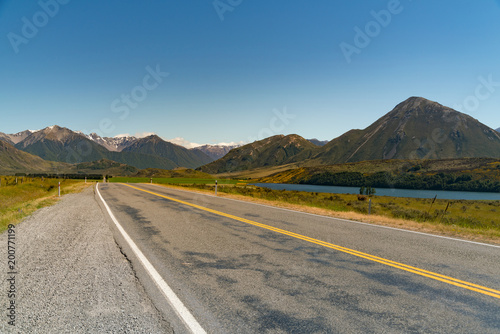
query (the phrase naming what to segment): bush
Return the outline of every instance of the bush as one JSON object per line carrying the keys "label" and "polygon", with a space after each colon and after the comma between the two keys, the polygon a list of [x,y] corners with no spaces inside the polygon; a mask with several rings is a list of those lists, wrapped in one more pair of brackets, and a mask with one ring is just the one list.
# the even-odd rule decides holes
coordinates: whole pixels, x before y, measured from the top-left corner
{"label": "bush", "polygon": [[392,211],[392,215],[393,213],[394,217],[406,219],[410,220],[425,221],[431,220],[433,217],[426,212],[414,209],[410,209],[398,208],[393,210]]}

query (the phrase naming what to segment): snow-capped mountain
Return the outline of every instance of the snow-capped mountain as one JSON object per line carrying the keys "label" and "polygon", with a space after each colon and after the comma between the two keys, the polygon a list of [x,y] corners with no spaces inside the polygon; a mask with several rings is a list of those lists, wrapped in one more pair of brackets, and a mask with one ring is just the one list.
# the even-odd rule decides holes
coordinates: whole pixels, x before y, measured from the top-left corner
{"label": "snow-capped mountain", "polygon": [[[64,139],[71,133],[75,136],[81,136],[102,147],[111,152],[123,152],[125,149],[137,144],[138,141],[149,136],[141,134],[135,136],[125,135],[120,135],[113,137],[102,137],[96,133],[85,134],[83,131],[74,131],[54,125],[45,128],[41,130],[27,130],[13,134],[8,134],[0,133],[0,139],[10,144],[18,146],[20,145],[24,148],[38,141],[47,136],[51,137],[58,133],[58,142]],[[238,143],[229,143],[207,144],[204,145],[191,142],[182,138],[178,137],[173,139],[163,140],[182,147],[192,152],[189,154],[202,155],[198,158],[205,162],[204,154],[210,157],[210,161],[216,160],[226,155],[231,150],[246,144],[242,142]]]}
{"label": "snow-capped mountain", "polygon": [[90,135],[86,135],[89,139],[104,147],[110,151],[121,152],[125,148],[131,145],[136,142],[138,138],[131,136],[107,137],[102,137],[95,133],[91,133]]}
{"label": "snow-capped mountain", "polygon": [[242,146],[242,144],[222,145],[207,145],[209,144],[205,145],[199,146],[195,148],[201,151],[207,155],[214,160],[217,160],[223,157],[230,151],[235,148]]}

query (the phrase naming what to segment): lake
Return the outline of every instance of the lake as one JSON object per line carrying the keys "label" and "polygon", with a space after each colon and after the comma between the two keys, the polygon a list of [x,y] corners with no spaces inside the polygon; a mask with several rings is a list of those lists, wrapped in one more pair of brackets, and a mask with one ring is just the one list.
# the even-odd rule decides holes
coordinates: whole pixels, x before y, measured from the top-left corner
{"label": "lake", "polygon": [[[404,197],[419,198],[433,198],[437,195],[437,199],[461,200],[459,199],[470,200],[500,200],[500,193],[482,192],[447,191],[437,190],[419,190],[405,189],[383,188],[376,188],[376,195],[379,196]],[[312,192],[351,194],[359,194],[360,187],[327,186],[310,185],[302,184],[288,184],[266,183],[256,183],[252,185],[277,190],[290,190]]]}

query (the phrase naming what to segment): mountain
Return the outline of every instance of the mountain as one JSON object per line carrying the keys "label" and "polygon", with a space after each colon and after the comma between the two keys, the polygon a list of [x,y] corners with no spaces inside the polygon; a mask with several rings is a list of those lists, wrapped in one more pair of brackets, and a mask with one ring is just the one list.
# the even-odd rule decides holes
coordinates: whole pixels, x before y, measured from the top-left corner
{"label": "mountain", "polygon": [[496,131],[499,132],[500,132],[500,128],[497,128]]}
{"label": "mountain", "polygon": [[9,134],[1,133],[0,131],[0,140],[2,140],[9,143],[10,144],[14,145],[18,143],[26,138],[33,133],[38,131],[26,130],[25,131],[19,132],[15,134]]}
{"label": "mountain", "polygon": [[17,149],[12,145],[4,141],[0,140],[0,175],[4,175],[18,173],[48,172],[67,171],[70,167],[70,165],[58,162],[52,162],[46,161],[37,156],[27,153]]}
{"label": "mountain", "polygon": [[107,150],[117,152],[121,152],[125,148],[129,146],[135,142],[137,138],[133,136],[109,137],[102,137],[94,133],[92,133],[86,137],[107,149]]}
{"label": "mountain", "polygon": [[81,134],[72,131],[66,128],[62,128],[56,125],[54,125],[39,131],[31,133],[22,140],[16,143],[15,147],[26,152],[36,155],[45,160],[56,161],[61,161],[71,163],[82,161],[89,161],[101,159],[105,156],[101,151],[99,146],[90,141]]}
{"label": "mountain", "polygon": [[212,174],[249,169],[278,166],[292,163],[296,166],[315,166],[374,160],[401,159],[427,159],[486,158],[500,158],[500,134],[471,117],[435,102],[419,97],[412,97],[397,105],[394,109],[363,130],[351,130],[320,147],[296,135],[286,136],[275,136],[234,149],[222,158],[202,167],[201,170]]}
{"label": "mountain", "polygon": [[29,136],[38,131],[26,130],[24,131],[13,134],[8,135],[13,143],[16,144],[25,139]]}
{"label": "mountain", "polygon": [[30,134],[23,140],[17,143],[15,147],[26,152],[39,156],[45,160],[72,163],[90,162],[102,159],[107,159],[133,166],[139,169],[153,167],[157,168],[170,169],[180,167],[176,163],[166,158],[152,155],[129,152],[112,152],[100,145],[89,139],[84,135],[65,128],[54,125]]}
{"label": "mountain", "polygon": [[329,142],[312,156],[296,156],[297,161],[301,159],[312,158],[316,164],[329,164],[384,159],[434,159],[476,157],[500,157],[500,134],[471,117],[435,102],[419,97],[411,97],[398,105],[391,111],[364,130],[352,130]]}
{"label": "mountain", "polygon": [[253,168],[282,165],[287,163],[292,160],[295,155],[304,151],[311,152],[316,146],[307,140],[294,134],[286,136],[282,135],[277,135],[233,149],[222,158],[211,163],[201,167],[200,170],[211,174],[235,171],[239,171]]}
{"label": "mountain", "polygon": [[217,160],[221,158],[226,155],[229,151],[233,149],[242,146],[240,145],[226,145],[228,146],[220,145],[204,145],[202,146],[201,146],[194,148],[201,151],[204,153],[212,159],[212,161]]}
{"label": "mountain", "polygon": [[11,139],[10,140],[10,135],[8,135],[4,133],[0,132],[0,141],[6,142],[12,145],[14,145],[14,141],[13,143]]}
{"label": "mountain", "polygon": [[327,144],[329,142],[327,141],[321,141],[315,138],[311,139],[308,139],[308,141],[309,141],[315,145],[318,146],[323,146]]}
{"label": "mountain", "polygon": [[178,145],[166,141],[156,135],[153,135],[138,139],[122,150],[122,153],[129,152],[145,154],[166,158],[174,162],[178,166],[192,168],[196,168],[212,161],[206,154],[199,150],[190,150]]}

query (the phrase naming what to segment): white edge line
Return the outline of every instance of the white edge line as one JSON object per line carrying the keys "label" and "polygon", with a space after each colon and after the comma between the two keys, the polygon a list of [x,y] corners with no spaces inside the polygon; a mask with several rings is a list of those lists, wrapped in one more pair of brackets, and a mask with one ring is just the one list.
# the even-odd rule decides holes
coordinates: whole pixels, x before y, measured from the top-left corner
{"label": "white edge line", "polygon": [[167,299],[178,315],[190,330],[194,333],[206,333],[205,331],[165,281],[145,256],[119,223],[100,193],[97,184],[96,187],[97,192],[100,198],[107,210],[111,218],[120,232],[144,267],[150,276]]}
{"label": "white edge line", "polygon": [[[295,213],[309,215],[317,217],[324,218],[352,223],[363,225],[376,228],[382,228],[394,230],[402,232],[411,233],[432,237],[445,239],[484,246],[487,246],[495,248],[500,248],[500,246],[473,241],[443,236],[421,232],[386,226],[381,225],[350,220],[346,219],[327,216],[299,211],[263,204],[240,200],[222,197],[190,191],[167,187],[160,185],[156,184],[152,184],[152,185],[173,190],[178,191],[194,194],[193,193],[205,196],[229,200],[243,203],[255,205],[282,210]],[[150,185],[149,183],[144,185]]]}

